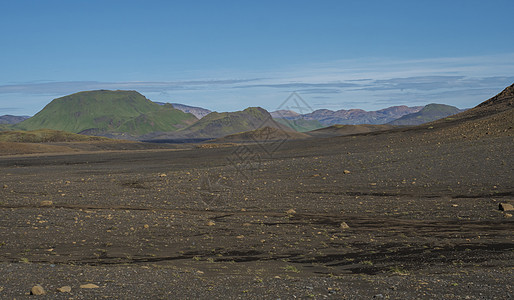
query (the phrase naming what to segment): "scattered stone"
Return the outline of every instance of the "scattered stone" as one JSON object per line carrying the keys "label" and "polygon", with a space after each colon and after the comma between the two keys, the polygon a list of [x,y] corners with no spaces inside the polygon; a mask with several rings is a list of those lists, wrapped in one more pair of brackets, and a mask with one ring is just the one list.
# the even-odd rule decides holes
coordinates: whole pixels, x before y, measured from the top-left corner
{"label": "scattered stone", "polygon": [[208,221],[206,224],[206,226],[215,226],[215,222],[211,221]]}
{"label": "scattered stone", "polygon": [[53,201],[49,200],[45,200],[40,202],[40,206],[49,206],[53,205]]}
{"label": "scattered stone", "polygon": [[148,223],[147,225],[146,223],[143,227],[146,229],[150,228],[149,227]]}
{"label": "scattered stone", "polygon": [[458,207],[458,204],[453,204],[452,207]]}
{"label": "scattered stone", "polygon": [[244,235],[240,235],[235,238],[239,239],[243,239],[244,237]]}
{"label": "scattered stone", "polygon": [[350,228],[348,224],[344,222],[343,221],[340,225],[341,230],[342,229],[346,229]]}
{"label": "scattered stone", "polygon": [[288,214],[296,214],[296,211],[294,209],[290,209],[285,212]]}
{"label": "scattered stone", "polygon": [[32,295],[45,295],[46,293],[46,292],[42,286],[40,285],[36,285],[32,287],[30,293]]}
{"label": "scattered stone", "polygon": [[385,297],[381,294],[376,294],[378,295],[374,295],[373,298],[383,298]]}
{"label": "scattered stone", "polygon": [[157,176],[161,177],[166,177],[168,176],[164,173],[162,173]]}
{"label": "scattered stone", "polygon": [[71,291],[71,286],[62,286],[64,287],[57,288],[57,291],[63,293],[70,293]]}
{"label": "scattered stone", "polygon": [[499,206],[499,210],[504,211],[514,211],[514,206],[512,204],[508,203],[500,203]]}
{"label": "scattered stone", "polygon": [[88,284],[80,285],[80,288],[85,289],[94,289],[99,288],[99,286],[94,284],[90,284],[92,283]]}
{"label": "scattered stone", "polygon": [[246,212],[246,210],[247,209],[243,208],[242,207],[241,212]]}
{"label": "scattered stone", "polygon": [[505,213],[504,216],[506,218],[510,218],[514,215],[507,213]]}
{"label": "scattered stone", "polygon": [[348,170],[344,170],[343,173],[345,174],[349,174],[352,173]]}
{"label": "scattered stone", "polygon": [[3,185],[3,188],[6,189],[9,187],[7,185]]}

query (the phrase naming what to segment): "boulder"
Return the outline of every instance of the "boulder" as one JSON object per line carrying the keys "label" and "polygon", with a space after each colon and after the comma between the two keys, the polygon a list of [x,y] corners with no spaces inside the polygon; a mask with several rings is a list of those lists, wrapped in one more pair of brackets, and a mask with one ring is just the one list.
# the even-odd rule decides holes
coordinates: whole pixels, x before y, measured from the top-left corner
{"label": "boulder", "polygon": [[46,292],[42,286],[40,285],[36,285],[32,287],[30,293],[32,295],[45,295],[46,293]]}
{"label": "boulder", "polygon": [[499,206],[499,210],[504,211],[514,211],[514,206],[512,204],[508,203],[500,203]]}

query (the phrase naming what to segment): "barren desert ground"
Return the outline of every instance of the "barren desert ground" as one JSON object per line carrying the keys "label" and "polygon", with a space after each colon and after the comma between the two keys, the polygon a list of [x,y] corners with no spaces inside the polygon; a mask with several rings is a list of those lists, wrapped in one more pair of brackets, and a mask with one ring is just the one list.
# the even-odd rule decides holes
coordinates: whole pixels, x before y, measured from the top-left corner
{"label": "barren desert ground", "polygon": [[[426,127],[350,136],[232,147],[182,147],[178,149],[159,149],[0,157],[0,298],[18,298],[28,295],[32,286],[39,284],[47,291],[46,297],[84,299],[109,297],[120,298],[233,298],[256,299],[330,298],[335,299],[372,298],[505,299],[513,296],[514,222],[511,212],[498,210],[499,204],[513,202],[513,139],[510,133],[486,135],[458,135],[444,128]],[[55,288],[71,286],[71,293],[58,293]],[[99,288],[85,289],[78,286],[93,283]]]}

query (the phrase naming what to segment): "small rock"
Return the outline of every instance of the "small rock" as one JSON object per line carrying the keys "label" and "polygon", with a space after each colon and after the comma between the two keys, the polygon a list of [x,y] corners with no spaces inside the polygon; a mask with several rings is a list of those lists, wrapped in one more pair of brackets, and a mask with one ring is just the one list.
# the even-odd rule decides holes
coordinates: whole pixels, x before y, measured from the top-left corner
{"label": "small rock", "polygon": [[215,226],[215,222],[211,221],[208,221],[206,224],[206,226]]}
{"label": "small rock", "polygon": [[7,185],[3,185],[3,188],[6,189],[9,187]]}
{"label": "small rock", "polygon": [[514,210],[514,206],[512,204],[508,203],[500,203],[499,206],[499,210],[504,211],[512,211]]}
{"label": "small rock", "polygon": [[383,298],[385,297],[381,294],[376,294],[378,295],[374,295],[373,298]]}
{"label": "small rock", "polygon": [[239,239],[243,239],[244,237],[244,235],[240,235],[235,238]]}
{"label": "small rock", "polygon": [[507,213],[505,213],[504,216],[506,218],[510,218],[514,215]]}
{"label": "small rock", "polygon": [[30,293],[32,295],[45,295],[46,293],[46,292],[42,286],[40,285],[36,285],[32,287]]}
{"label": "small rock", "polygon": [[149,227],[148,223],[147,225],[146,223],[143,227],[146,229],[150,228]]}
{"label": "small rock", "polygon": [[168,176],[164,173],[162,173],[158,175],[160,176],[158,177],[166,177]]}
{"label": "small rock", "polygon": [[290,209],[285,212],[288,214],[296,214],[296,211],[294,209]]}
{"label": "small rock", "polygon": [[458,207],[458,204],[453,204],[452,207]]}
{"label": "small rock", "polygon": [[90,284],[92,283],[88,284],[80,285],[80,288],[85,289],[94,289],[99,288],[99,286],[94,284]]}
{"label": "small rock", "polygon": [[345,174],[349,174],[352,173],[348,170],[344,170],[343,173]]}
{"label": "small rock", "polygon": [[57,288],[57,291],[63,293],[70,293],[71,291],[71,286],[62,286],[64,287]]}
{"label": "small rock", "polygon": [[53,205],[53,201],[49,200],[45,200],[40,202],[40,206],[49,206]]}
{"label": "small rock", "polygon": [[343,221],[340,225],[341,230],[342,229],[346,229],[350,228],[348,224],[344,222]]}

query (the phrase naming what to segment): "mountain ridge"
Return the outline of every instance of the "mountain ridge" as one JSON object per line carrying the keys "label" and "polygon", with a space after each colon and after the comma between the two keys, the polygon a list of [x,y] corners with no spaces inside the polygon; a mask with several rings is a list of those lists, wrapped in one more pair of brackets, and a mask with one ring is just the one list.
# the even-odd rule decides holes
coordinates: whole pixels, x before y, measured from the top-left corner
{"label": "mountain ridge", "polygon": [[319,109],[309,113],[301,115],[293,111],[275,111],[271,113],[276,117],[281,117],[287,119],[295,119],[316,120],[325,126],[338,125],[351,125],[370,124],[375,125],[388,123],[401,117],[408,114],[417,112],[421,110],[424,106],[417,106],[411,107],[403,105],[401,106],[394,106],[374,111],[367,111],[360,109],[339,110],[335,111],[327,109]]}
{"label": "mountain ridge", "polygon": [[225,136],[242,132],[254,130],[263,127],[279,128],[286,131],[294,131],[289,127],[278,123],[272,118],[268,111],[260,107],[250,107],[241,111],[231,112],[212,112],[188,127],[173,132],[150,136],[152,138],[158,139],[189,138],[219,138]]}

